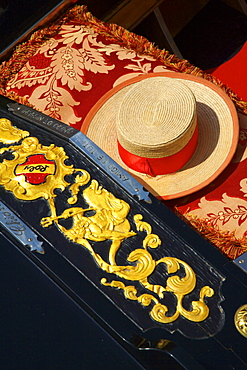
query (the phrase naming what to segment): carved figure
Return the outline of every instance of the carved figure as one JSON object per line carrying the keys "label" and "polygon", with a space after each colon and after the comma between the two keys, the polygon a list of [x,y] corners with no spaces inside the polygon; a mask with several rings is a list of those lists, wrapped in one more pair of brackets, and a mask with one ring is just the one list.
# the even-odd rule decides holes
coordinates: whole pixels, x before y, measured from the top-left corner
{"label": "carved figure", "polygon": [[[109,283],[104,277],[101,281],[103,285],[117,288],[123,290],[126,298],[139,301],[142,305],[149,306],[153,301],[154,305],[150,313],[151,317],[156,321],[167,323],[175,320],[181,315],[192,321],[202,321],[208,316],[209,312],[208,306],[204,303],[204,298],[212,296],[215,292],[210,287],[205,286],[201,289],[199,301],[192,302],[193,311],[189,311],[185,310],[182,303],[184,296],[188,294],[194,290],[196,283],[196,277],[192,268],[184,262],[176,258],[170,257],[164,257],[155,261],[147,248],[156,248],[161,244],[161,240],[157,235],[152,233],[152,226],[146,222],[142,221],[142,215],[138,214],[134,216],[134,220],[137,230],[141,232],[145,231],[147,234],[143,241],[143,248],[138,248],[132,251],[129,255],[127,261],[131,263],[125,266],[119,266],[116,262],[116,255],[122,243],[126,239],[135,236],[137,233],[131,230],[131,225],[127,218],[130,208],[126,202],[117,198],[111,193],[99,185],[98,181],[93,179],[88,187],[82,191],[82,196],[89,206],[88,208],[72,207],[64,210],[61,215],[56,215],[55,204],[53,208],[52,216],[43,218],[41,221],[42,227],[48,227],[54,222],[65,236],[69,239],[83,246],[89,250],[96,262],[102,269],[108,273],[113,273],[119,277],[132,281],[138,282],[150,292],[156,294],[143,294],[138,297],[138,292],[134,285],[127,286],[121,281],[113,281]],[[160,263],[166,264],[168,274],[173,274],[179,271],[182,265],[186,275],[182,278],[176,275],[167,278],[166,284],[151,284],[148,279]],[[89,241],[97,242],[108,240],[112,241],[109,252],[109,262],[105,261],[99,254],[95,252]],[[169,292],[174,294],[177,299],[177,308],[175,312],[171,317],[167,315],[168,309],[165,305],[161,304],[158,298],[163,299],[165,294]],[[79,193],[80,177],[77,177],[77,184],[71,189],[74,196],[70,198],[69,203],[74,203],[77,199],[77,194]],[[60,224],[58,220],[72,218],[73,222],[72,227],[68,229]],[[86,215],[87,211],[96,212],[92,215]]]}
{"label": "carved figure", "polygon": [[[116,265],[115,256],[123,240],[137,234],[129,229],[131,228],[129,221],[126,218],[130,209],[129,205],[124,201],[116,198],[115,196],[100,186],[96,180],[92,180],[91,184],[83,191],[82,196],[86,200],[90,207],[86,209],[79,207],[68,208],[59,216],[54,215],[50,217],[43,218],[40,223],[45,227],[50,226],[54,222],[55,222],[64,235],[69,239],[84,246],[98,259],[87,240],[99,242],[99,241],[112,240],[112,242],[109,254],[109,261],[111,265]],[[72,228],[68,229],[59,224],[59,219],[65,219],[73,217],[73,224]],[[84,216],[85,212],[94,210],[95,211],[94,215],[88,217]]]}
{"label": "carved figure", "polygon": [[[77,169],[72,165],[68,166],[64,161],[68,158],[63,147],[58,147],[53,144],[46,146],[42,145],[36,137],[31,137],[29,133],[12,126],[10,121],[0,118],[0,141],[6,146],[0,149],[0,155],[8,151],[12,153],[11,159],[3,158],[0,164],[0,185],[4,186],[6,191],[11,191],[17,199],[25,201],[33,201],[39,198],[45,199],[50,206],[51,216],[42,218],[41,223],[43,227],[48,227],[55,223],[64,236],[86,248],[92,255],[95,261],[103,271],[114,274],[120,278],[140,284],[150,292],[139,295],[135,285],[126,285],[121,281],[114,280],[108,283],[105,277],[100,280],[103,285],[122,289],[126,298],[136,300],[146,307],[154,303],[149,315],[156,321],[163,323],[171,323],[181,315],[189,320],[197,322],[204,320],[209,314],[209,309],[204,300],[205,297],[211,297],[214,293],[213,289],[208,286],[204,286],[200,289],[199,300],[191,302],[192,310],[186,310],[183,306],[183,298],[194,290],[196,286],[196,276],[192,268],[185,262],[174,257],[164,256],[158,260],[154,259],[149,249],[158,248],[162,243],[158,235],[152,233],[152,226],[144,221],[141,214],[134,215],[133,220],[137,231],[131,230],[131,225],[128,219],[130,210],[129,204],[123,200],[116,197],[100,185],[97,180],[93,179],[88,186],[81,191],[81,187],[87,185],[90,180],[90,174],[84,169]],[[87,208],[72,206],[64,210],[61,215],[57,215],[55,199],[57,195],[55,189],[64,190],[69,187],[72,196],[66,202],[73,206],[78,200],[79,193],[88,205]],[[131,251],[126,260],[127,264],[121,266],[117,264],[117,253],[125,239],[139,237],[134,240],[140,244],[139,233],[146,233],[141,245]],[[151,284],[149,279],[159,264],[166,264],[167,276],[162,276],[161,284]],[[93,244],[107,240],[111,241],[107,262],[101,255],[94,251]],[[177,301],[174,315],[168,315],[169,308],[159,301],[167,294],[173,294]],[[68,229],[59,222],[59,220],[72,218],[72,227]],[[73,183],[69,183],[64,179],[68,175],[76,175]],[[178,272],[183,269],[183,278]],[[134,241],[131,246],[135,246]]]}

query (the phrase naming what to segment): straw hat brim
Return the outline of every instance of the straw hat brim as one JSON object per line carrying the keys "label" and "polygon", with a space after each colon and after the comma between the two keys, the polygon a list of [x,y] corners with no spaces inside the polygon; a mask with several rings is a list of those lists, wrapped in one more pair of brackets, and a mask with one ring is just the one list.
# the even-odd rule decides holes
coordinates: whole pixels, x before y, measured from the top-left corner
{"label": "straw hat brim", "polygon": [[[165,199],[172,199],[184,196],[197,191],[209,184],[224,170],[231,160],[235,152],[238,143],[239,129],[238,116],[234,104],[226,94],[219,87],[208,81],[200,77],[174,72],[153,73],[136,77],[126,81],[107,92],[95,105],[90,111],[83,123],[81,130],[86,135],[119,164],[128,171],[149,191],[155,196]],[[118,154],[116,124],[116,117],[121,102],[125,94],[136,83],[147,78],[154,78],[158,76],[163,76],[177,79],[189,87],[195,95],[197,110],[199,135],[197,148],[194,154],[187,164],[178,171],[173,173],[154,177],[137,172],[128,168],[123,162]]]}

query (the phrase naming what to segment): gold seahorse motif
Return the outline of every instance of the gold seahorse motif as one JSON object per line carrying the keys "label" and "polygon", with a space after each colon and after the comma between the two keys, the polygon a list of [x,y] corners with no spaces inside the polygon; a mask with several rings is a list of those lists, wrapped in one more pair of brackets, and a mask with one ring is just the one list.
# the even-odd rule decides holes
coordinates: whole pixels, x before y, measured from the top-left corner
{"label": "gold seahorse motif", "polygon": [[[97,265],[104,271],[127,281],[132,281],[131,285],[127,285],[122,281],[114,280],[109,283],[105,277],[100,281],[103,285],[123,290],[125,297],[131,300],[136,300],[144,306],[152,306],[150,313],[151,318],[157,322],[166,324],[177,320],[180,315],[191,321],[198,322],[205,320],[209,314],[209,308],[205,302],[205,297],[210,297],[215,293],[210,286],[204,286],[200,289],[198,301],[192,301],[190,310],[185,309],[183,305],[184,298],[196,289],[197,279],[195,273],[189,264],[175,257],[164,256],[158,260],[154,259],[151,251],[161,246],[162,242],[159,236],[152,231],[152,226],[143,220],[143,216],[139,214],[134,215],[133,220],[136,230],[133,230],[129,220],[130,206],[126,201],[118,198],[99,184],[95,178],[91,180],[90,175],[85,169],[77,169],[72,165],[64,164],[67,157],[65,150],[52,144],[48,146],[42,145],[36,137],[30,136],[29,132],[21,130],[11,125],[10,121],[6,119],[0,119],[0,140],[5,146],[0,149],[0,154],[10,151],[13,157],[4,157],[0,165],[0,185],[4,186],[5,190],[10,191],[19,199],[26,201],[32,201],[43,197],[50,206],[51,215],[41,219],[41,226],[48,227],[54,223],[65,237],[87,249],[93,257]],[[117,256],[122,244],[127,240],[132,241],[132,245],[139,243],[140,236],[145,233],[142,243],[130,252],[126,260],[126,265],[117,265]],[[71,197],[67,199],[68,207],[58,216],[55,201],[56,196],[55,189],[65,190],[70,189]],[[93,244],[101,241],[111,241],[107,260],[94,250]],[[164,265],[166,270],[159,284],[152,284],[150,278],[159,265]],[[169,309],[164,303],[167,294],[172,294],[176,299],[176,306],[171,315]],[[64,219],[72,219],[72,228],[67,228],[59,222]],[[75,206],[80,195],[87,204],[87,208]],[[146,289],[148,293],[138,294],[137,284]],[[68,175],[76,175],[73,183],[69,183],[65,178]]]}
{"label": "gold seahorse motif", "polygon": [[[127,218],[131,207],[124,201],[118,198],[98,184],[98,180],[93,179],[88,187],[82,191],[82,196],[88,204],[88,208],[76,207],[66,208],[61,215],[54,214],[41,220],[41,224],[46,228],[55,222],[62,233],[69,239],[87,248],[100,268],[107,273],[112,273],[125,280],[141,284],[149,293],[138,296],[138,291],[134,285],[126,285],[121,281],[112,280],[109,284],[105,278],[100,281],[103,285],[122,289],[126,298],[136,300],[145,306],[155,304],[149,314],[155,321],[162,323],[169,323],[174,321],[181,315],[191,321],[197,322],[205,320],[209,314],[209,309],[205,302],[205,297],[211,297],[214,293],[212,288],[205,286],[201,289],[198,301],[191,302],[192,310],[186,310],[183,306],[183,298],[194,290],[196,286],[196,276],[192,268],[185,262],[173,257],[164,257],[155,261],[148,249],[158,248],[162,243],[158,235],[152,233],[152,226],[144,221],[142,215],[137,213],[134,217],[137,232],[131,230],[131,225]],[[128,265],[117,265],[116,256],[122,243],[128,238],[136,237],[138,231],[147,233],[140,248],[134,249],[127,258]],[[149,279],[159,264],[165,264],[169,276],[166,280],[166,284],[151,284]],[[108,261],[104,260],[93,248],[89,241],[99,242],[111,239]],[[168,314],[169,308],[160,302],[166,294],[173,294],[177,301],[175,312],[172,316]],[[60,219],[73,218],[73,224],[71,228],[67,229],[59,223]],[[182,267],[184,271],[184,278],[176,274]],[[79,192],[79,184],[72,189],[77,189],[75,193]],[[90,215],[86,215],[90,210]]]}

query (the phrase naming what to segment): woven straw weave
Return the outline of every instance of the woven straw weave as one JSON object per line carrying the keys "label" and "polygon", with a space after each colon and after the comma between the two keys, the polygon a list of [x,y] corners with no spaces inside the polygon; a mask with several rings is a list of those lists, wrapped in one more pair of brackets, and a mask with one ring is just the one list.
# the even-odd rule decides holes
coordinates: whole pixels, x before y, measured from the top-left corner
{"label": "woven straw weave", "polygon": [[179,81],[174,81],[169,78],[161,77],[156,77],[141,81],[130,88],[124,97],[120,105],[116,121],[117,136],[120,143],[125,149],[131,153],[142,157],[151,158],[160,158],[172,155],[180,151],[190,140],[196,128],[196,102],[193,93],[186,85]]}

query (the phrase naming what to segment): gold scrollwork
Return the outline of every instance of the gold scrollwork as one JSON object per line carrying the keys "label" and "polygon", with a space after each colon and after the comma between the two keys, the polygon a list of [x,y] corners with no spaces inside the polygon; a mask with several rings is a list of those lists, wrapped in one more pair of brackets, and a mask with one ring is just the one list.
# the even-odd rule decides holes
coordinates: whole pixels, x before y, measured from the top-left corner
{"label": "gold scrollwork", "polygon": [[[144,221],[141,214],[134,215],[134,220],[137,232],[131,229],[131,225],[127,218],[130,207],[125,201],[117,198],[111,193],[99,185],[98,181],[93,179],[88,187],[80,193],[89,206],[88,208],[74,207],[66,209],[61,215],[43,218],[40,223],[46,228],[55,222],[63,234],[69,239],[87,248],[100,268],[107,273],[112,273],[125,280],[141,284],[149,293],[138,295],[138,288],[133,285],[127,285],[120,281],[114,280],[108,283],[106,278],[101,279],[101,283],[106,286],[122,289],[126,298],[131,300],[135,300],[145,306],[153,305],[150,315],[154,320],[163,323],[171,323],[181,315],[191,321],[197,322],[205,320],[209,314],[209,309],[205,302],[205,297],[211,297],[214,293],[213,289],[208,286],[204,286],[199,293],[199,300],[191,302],[192,310],[186,310],[183,306],[183,298],[196,288],[196,276],[192,268],[185,262],[173,257],[164,257],[155,261],[148,249],[157,248],[162,244],[160,237],[152,232],[152,226]],[[127,257],[127,265],[117,265],[116,257],[118,251],[125,239],[134,237],[139,232],[147,232],[141,247],[133,250]],[[149,277],[154,273],[156,268],[160,264],[165,264],[167,269],[168,277],[165,284],[150,284]],[[104,260],[93,248],[89,241],[104,241],[111,240],[111,245],[109,250],[108,261]],[[166,295],[172,293],[176,298],[176,307],[174,315],[169,315],[169,308],[160,302]],[[59,223],[59,219],[73,218],[73,224],[71,228],[67,229]],[[182,268],[185,276],[174,275]],[[86,211],[94,211],[93,215],[86,216]]]}
{"label": "gold scrollwork", "polygon": [[[196,287],[196,275],[192,268],[185,262],[177,258],[167,256],[155,261],[150,251],[159,247],[162,243],[160,237],[152,232],[152,226],[144,220],[141,214],[134,215],[133,222],[136,230],[132,230],[132,226],[128,218],[131,206],[123,200],[116,197],[110,192],[104,188],[94,179],[90,180],[90,174],[84,169],[76,169],[73,165],[69,166],[64,163],[67,157],[64,149],[53,144],[46,146],[42,145],[36,137],[31,137],[28,132],[15,128],[8,122],[1,122],[5,129],[0,135],[0,142],[6,145],[0,150],[0,154],[9,151],[14,155],[12,159],[3,159],[0,165],[0,184],[13,193],[18,199],[31,201],[41,197],[48,201],[51,212],[50,216],[41,219],[41,225],[46,228],[55,224],[64,236],[70,240],[84,247],[90,252],[98,266],[104,271],[127,281],[133,281],[132,285],[125,284],[124,282],[115,280],[108,282],[106,278],[100,279],[103,285],[123,290],[124,296],[128,299],[137,301],[144,306],[152,306],[149,314],[153,320],[164,324],[174,322],[180,315],[193,322],[199,322],[205,320],[209,314],[209,309],[205,302],[205,297],[211,297],[214,293],[213,289],[208,286],[202,287],[199,294],[199,300],[191,302],[191,309],[187,310],[183,305],[184,297],[191,293]],[[126,239],[133,238],[132,245],[138,242],[137,234],[142,235],[146,234],[141,244],[128,255],[125,265],[117,265],[117,255],[122,244]],[[54,190],[58,188],[62,190],[69,188],[71,195],[67,200],[68,206],[61,214],[57,215]],[[107,260],[93,249],[94,242],[111,241]],[[165,265],[166,274],[162,275],[160,284],[151,284],[150,278],[160,264]],[[163,301],[169,293],[176,297],[176,305],[175,309],[168,308]],[[68,229],[60,223],[60,220],[72,218],[72,227]],[[87,209],[75,205],[81,196],[88,205]],[[65,175],[77,174],[73,183],[68,183],[65,179]],[[138,294],[138,285],[147,290],[147,293]],[[17,144],[21,140],[21,144]]]}
{"label": "gold scrollwork", "polygon": [[[116,281],[110,282],[109,284],[105,278],[101,280],[101,284],[124,290],[125,297],[140,302],[142,305],[147,306],[153,302],[155,303],[149,315],[156,321],[163,323],[170,323],[176,320],[181,315],[190,321],[199,322],[204,320],[208,317],[209,309],[204,300],[205,297],[211,297],[214,293],[213,289],[207,286],[203,287],[200,292],[200,297],[198,301],[194,301],[191,303],[192,307],[192,311],[187,311],[183,306],[183,298],[194,290],[196,279],[195,275],[192,269],[184,262],[175,258],[168,257],[165,261],[165,259],[156,262],[171,263],[177,265],[178,268],[172,272],[178,272],[180,264],[187,269],[187,275],[181,279],[178,276],[168,277],[166,287],[159,285],[150,285],[147,278],[138,280],[144,287],[152,292],[157,294],[159,298],[164,298],[164,292],[173,293],[177,299],[176,312],[171,316],[169,316],[168,307],[158,301],[159,299],[150,294],[143,294],[138,297],[137,289],[133,286],[125,286],[122,282]],[[123,274],[115,273],[122,278]]]}
{"label": "gold scrollwork", "polygon": [[5,118],[0,118],[0,126],[1,138],[1,142],[5,144],[10,144],[18,142],[22,139],[30,135],[28,131],[24,131],[20,129],[13,126],[12,125],[11,121]]}

